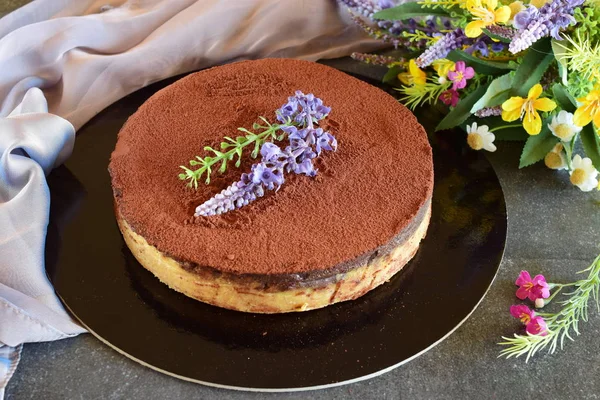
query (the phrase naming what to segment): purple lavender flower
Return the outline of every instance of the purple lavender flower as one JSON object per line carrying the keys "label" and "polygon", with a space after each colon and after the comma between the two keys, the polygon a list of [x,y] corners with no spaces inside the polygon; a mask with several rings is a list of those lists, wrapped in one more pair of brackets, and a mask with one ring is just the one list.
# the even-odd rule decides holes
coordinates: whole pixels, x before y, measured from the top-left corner
{"label": "purple lavender flower", "polygon": [[378,11],[382,9],[378,2],[376,5],[373,1],[367,0],[339,0],[340,2],[348,7],[353,9],[361,15],[368,18],[372,18],[373,14]]}
{"label": "purple lavender flower", "polygon": [[515,15],[514,20],[514,26],[519,30],[525,29],[529,24],[539,13],[538,9],[534,6],[531,5],[526,8]]}
{"label": "purple lavender flower", "polygon": [[246,205],[264,195],[264,190],[261,185],[254,184],[248,176],[248,174],[243,174],[241,180],[234,183],[207,201],[196,208],[195,212],[195,216],[209,216],[218,215]]}
{"label": "purple lavender flower", "polygon": [[264,162],[275,163],[279,161],[284,155],[279,146],[271,142],[265,142],[261,147],[260,153]]}
{"label": "purple lavender flower", "polygon": [[497,36],[499,36],[506,39],[512,39],[515,35],[517,31],[513,28],[508,26],[495,25],[491,25],[486,28],[491,33]]}
{"label": "purple lavender flower", "polygon": [[502,108],[501,106],[498,106],[494,107],[487,107],[479,110],[474,113],[475,117],[482,118],[494,116],[500,116],[502,113]]}
{"label": "purple lavender flower", "polygon": [[270,166],[263,162],[252,165],[251,179],[253,184],[261,184],[265,186],[268,190],[278,189],[283,184],[284,180],[283,175],[281,170],[277,164]]}
{"label": "purple lavender flower", "polygon": [[509,45],[509,51],[514,54],[526,49],[543,37],[551,36],[557,40],[561,40],[560,31],[575,23],[576,22],[573,16],[575,9],[583,4],[584,0],[551,0],[540,8],[537,14],[533,16],[525,28],[519,30]]}
{"label": "purple lavender flower", "polygon": [[303,128],[299,129],[294,125],[281,127],[288,135],[290,145],[283,150],[275,143],[267,142],[262,145],[260,151],[262,161],[253,165],[249,174],[242,174],[240,181],[234,183],[195,209],[195,216],[210,216],[222,214],[244,206],[264,195],[265,190],[278,190],[284,182],[284,172],[307,175],[313,178],[317,172],[312,161],[324,150],[334,152],[337,148],[337,142],[334,136],[320,128],[314,128],[312,123],[323,118],[330,112],[330,108],[323,105],[322,101],[311,94],[305,95],[298,90],[295,96],[288,98],[288,102],[277,111],[277,118],[283,118],[285,122],[292,120],[302,124]]}
{"label": "purple lavender flower", "polygon": [[379,0],[378,2],[378,6],[381,10],[394,7],[395,5],[393,1],[391,0]]}
{"label": "purple lavender flower", "polygon": [[504,43],[498,42],[491,44],[491,49],[494,53],[498,53],[503,51],[505,48],[506,47]]}
{"label": "purple lavender flower", "polygon": [[360,61],[364,63],[373,65],[390,66],[395,63],[402,61],[402,59],[398,59],[394,57],[381,55],[364,53],[359,53],[355,52],[351,54],[351,58],[355,60]]}
{"label": "purple lavender flower", "polygon": [[[296,91],[295,96],[288,97],[288,102],[276,111],[277,119],[284,124],[291,120],[304,126],[311,126],[318,121],[326,117],[331,109],[328,107],[324,106],[322,100],[310,93],[306,95],[300,91]],[[285,128],[281,128],[287,132]]]}
{"label": "purple lavender flower", "polygon": [[305,141],[301,139],[297,139],[289,146],[285,150],[286,157],[282,164],[285,168],[287,172],[293,172],[297,174],[303,174],[311,177],[316,175],[316,170],[311,160],[317,157],[317,155],[311,146]]}
{"label": "purple lavender flower", "polygon": [[423,52],[416,60],[416,64],[421,68],[427,67],[436,60],[444,58],[453,50],[459,48],[469,40],[460,28],[448,33]]}
{"label": "purple lavender flower", "polygon": [[471,54],[477,51],[484,57],[488,57],[489,53],[488,45],[485,40],[486,36],[483,36],[482,39],[477,40],[475,43],[465,50],[465,52]]}

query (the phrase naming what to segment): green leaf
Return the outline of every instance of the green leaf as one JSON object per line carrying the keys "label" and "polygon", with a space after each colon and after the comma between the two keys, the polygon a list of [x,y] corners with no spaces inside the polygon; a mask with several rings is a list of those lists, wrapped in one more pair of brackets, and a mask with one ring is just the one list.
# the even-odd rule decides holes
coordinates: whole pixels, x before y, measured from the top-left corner
{"label": "green leaf", "polygon": [[554,55],[552,52],[550,41],[548,38],[544,38],[533,45],[524,57],[522,62],[516,70],[513,81],[513,89],[511,95],[514,96],[526,97],[530,88],[539,82],[552,61],[554,60]]}
{"label": "green leaf", "polygon": [[394,66],[388,69],[388,70],[382,79],[383,83],[389,83],[393,82],[397,79],[397,75],[405,70],[399,66]]}
{"label": "green leaf", "polygon": [[494,39],[500,42],[506,43],[510,43],[511,41],[511,39],[501,36],[494,34],[488,30],[486,29],[482,29],[485,34],[486,35],[492,39]]}
{"label": "green leaf", "polygon": [[568,64],[567,59],[565,56],[565,49],[563,44],[553,38],[551,42],[551,47],[554,55],[558,63],[559,73],[562,79],[563,85],[568,85]]}
{"label": "green leaf", "polygon": [[415,2],[409,2],[395,7],[382,10],[373,15],[373,19],[390,20],[405,20],[410,18],[426,16],[440,16],[449,17],[450,15],[447,11],[441,8],[429,8]]}
{"label": "green leaf", "polygon": [[484,95],[490,84],[486,84],[480,86],[457,104],[455,108],[450,111],[440,122],[436,128],[436,131],[453,128],[464,122],[471,114],[470,110],[477,101]]}
{"label": "green leaf", "polygon": [[510,73],[497,78],[493,81],[491,83],[485,94],[475,104],[470,111],[473,113],[486,107],[493,107],[501,104],[508,99],[512,88],[512,76]]}
{"label": "green leaf", "polygon": [[558,139],[552,135],[548,127],[548,121],[544,121],[542,131],[537,135],[531,135],[527,140],[523,149],[520,160],[519,168],[523,168],[533,164],[543,159],[549,151],[551,151],[558,141]]}
{"label": "green leaf", "polygon": [[464,61],[469,66],[470,66],[478,73],[486,75],[495,75],[504,74],[514,69],[507,63],[483,60],[463,51],[457,50],[452,50],[446,58],[452,61]]}
{"label": "green leaf", "polygon": [[581,130],[580,137],[585,152],[587,157],[591,159],[594,166],[597,170],[600,170],[600,138],[596,132],[592,124],[590,123]]}
{"label": "green leaf", "polygon": [[576,109],[576,101],[562,84],[556,83],[552,88],[554,99],[562,109],[569,112],[574,113]]}

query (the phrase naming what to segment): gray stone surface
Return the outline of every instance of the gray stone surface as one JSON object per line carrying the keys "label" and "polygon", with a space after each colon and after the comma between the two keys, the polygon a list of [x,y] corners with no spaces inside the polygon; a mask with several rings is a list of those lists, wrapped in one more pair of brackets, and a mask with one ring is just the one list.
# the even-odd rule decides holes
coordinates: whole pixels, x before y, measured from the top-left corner
{"label": "gray stone surface", "polygon": [[[519,144],[506,142],[498,144],[498,152],[488,155],[502,183],[507,203],[509,220],[506,252],[497,277],[488,294],[471,318],[446,340],[419,358],[386,374],[370,380],[326,390],[273,395],[215,389],[177,380],[141,366],[110,349],[89,335],[56,342],[25,345],[21,364],[7,390],[7,399],[160,399],[167,398],[190,399],[194,398],[211,399],[279,398],[288,399],[488,399],[522,399],[540,396],[546,399],[595,399],[600,397],[600,342],[596,338],[600,328],[600,317],[594,309],[590,321],[581,325],[581,334],[574,343],[568,341],[564,350],[552,355],[541,354],[526,364],[524,359],[498,359],[500,335],[511,335],[519,325],[507,312],[514,299],[514,280],[521,269],[527,269],[534,273],[543,272],[554,281],[573,280],[576,272],[586,267],[600,250],[600,195],[584,194],[571,187],[565,174],[556,174],[539,165],[518,170]],[[359,73],[358,67],[343,61],[334,61],[350,70]],[[425,318],[436,318],[435,311]]]}

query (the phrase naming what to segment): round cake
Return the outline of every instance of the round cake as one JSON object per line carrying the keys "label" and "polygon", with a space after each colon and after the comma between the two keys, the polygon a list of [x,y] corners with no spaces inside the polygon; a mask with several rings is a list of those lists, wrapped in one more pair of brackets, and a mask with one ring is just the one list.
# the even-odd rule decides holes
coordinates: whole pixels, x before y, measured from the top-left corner
{"label": "round cake", "polygon": [[[430,217],[433,182],[432,152],[425,132],[411,112],[383,91],[332,68],[311,62],[282,59],[266,59],[234,63],[191,74],[155,94],[132,115],[121,130],[109,166],[112,181],[117,221],[126,243],[138,261],[169,287],[197,300],[229,309],[259,313],[277,313],[309,310],[360,297],[390,279],[413,257],[426,233]],[[318,171],[316,177],[288,174],[282,186],[245,206],[220,215],[194,216],[196,208],[232,184],[258,160],[245,153],[238,168],[231,162],[224,173],[213,171],[209,185],[202,179],[197,188],[189,187],[178,176],[191,159],[206,156],[205,146],[218,149],[225,137],[240,136],[239,127],[251,129],[261,116],[276,123],[275,112],[297,91],[313,94],[332,110],[319,124],[337,138],[338,150],[325,152],[313,161]]]}

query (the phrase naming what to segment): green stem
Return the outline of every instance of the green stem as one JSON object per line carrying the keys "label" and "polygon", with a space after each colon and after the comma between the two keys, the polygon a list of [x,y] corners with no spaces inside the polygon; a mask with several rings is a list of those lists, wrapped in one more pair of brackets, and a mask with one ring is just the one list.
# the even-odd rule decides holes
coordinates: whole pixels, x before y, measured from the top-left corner
{"label": "green stem", "polygon": [[578,137],[577,133],[572,139],[570,142],[563,142],[563,146],[564,146],[567,157],[567,165],[569,170],[570,170],[574,169],[572,167],[573,149],[575,145],[575,143]]}
{"label": "green stem", "polygon": [[496,127],[489,130],[489,132],[493,132],[504,129],[519,127],[523,126],[519,124],[516,125],[505,125]]}
{"label": "green stem", "polygon": [[195,170],[191,170],[182,166],[186,173],[180,175],[180,179],[185,180],[190,180],[189,185],[197,188],[199,179],[205,172],[207,175],[206,183],[210,183],[210,176],[212,168],[215,164],[222,163],[222,171],[224,170],[227,162],[233,159],[237,153],[239,159],[245,147],[253,144],[255,147],[253,154],[254,159],[258,154],[258,150],[260,145],[265,142],[271,137],[274,140],[278,139],[275,133],[283,127],[292,125],[292,122],[284,124],[270,124],[265,120],[268,126],[259,125],[254,127],[266,129],[262,132],[255,134],[245,129],[239,129],[248,134],[244,137],[248,140],[241,142],[235,142],[231,144],[232,148],[225,152],[219,152],[209,148],[205,148],[205,150],[213,151],[216,156],[201,158],[197,157],[200,161],[191,160],[189,165],[201,165],[201,167]]}
{"label": "green stem", "polygon": [[562,285],[560,285],[557,290],[555,290],[553,294],[544,301],[544,302],[546,305],[550,303],[557,294],[561,291],[564,286]]}

